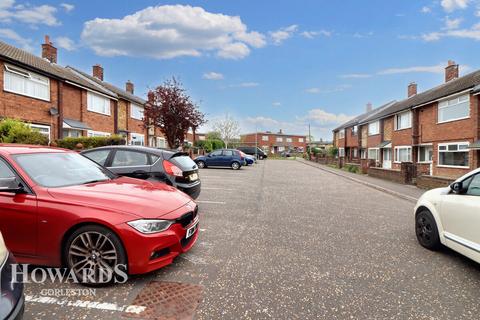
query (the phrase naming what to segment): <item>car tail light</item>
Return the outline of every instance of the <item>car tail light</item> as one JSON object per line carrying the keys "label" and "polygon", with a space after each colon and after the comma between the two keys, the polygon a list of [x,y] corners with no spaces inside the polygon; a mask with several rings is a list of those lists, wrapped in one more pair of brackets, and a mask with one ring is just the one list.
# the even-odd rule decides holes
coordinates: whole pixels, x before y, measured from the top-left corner
{"label": "car tail light", "polygon": [[182,177],[183,175],[183,173],[181,169],[176,166],[172,163],[166,160],[164,160],[163,163],[164,168],[166,173],[169,175],[173,176]]}

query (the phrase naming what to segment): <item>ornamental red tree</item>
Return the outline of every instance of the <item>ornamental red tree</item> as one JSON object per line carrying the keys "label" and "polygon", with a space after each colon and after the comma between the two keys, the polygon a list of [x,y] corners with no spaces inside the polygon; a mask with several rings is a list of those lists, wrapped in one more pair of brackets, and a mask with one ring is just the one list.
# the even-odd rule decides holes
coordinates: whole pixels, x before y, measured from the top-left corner
{"label": "ornamental red tree", "polygon": [[158,127],[165,137],[171,149],[176,148],[183,145],[186,135],[189,129],[195,130],[200,126],[206,122],[204,113],[200,112],[197,105],[191,101],[190,97],[180,83],[174,77],[148,93],[148,100],[144,107],[144,123],[145,127],[153,126]]}

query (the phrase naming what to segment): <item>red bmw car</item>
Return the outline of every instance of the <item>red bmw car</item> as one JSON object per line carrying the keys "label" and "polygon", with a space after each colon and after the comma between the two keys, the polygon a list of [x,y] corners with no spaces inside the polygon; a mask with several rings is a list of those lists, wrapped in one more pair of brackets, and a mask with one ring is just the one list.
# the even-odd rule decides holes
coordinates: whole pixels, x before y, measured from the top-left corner
{"label": "red bmw car", "polygon": [[94,275],[88,282],[97,284],[101,271],[112,271],[123,265],[129,275],[146,273],[170,264],[176,256],[189,250],[198,238],[198,207],[189,196],[165,184],[117,176],[76,152],[60,149],[36,146],[0,144],[0,227],[7,245],[20,263],[69,267],[77,276]]}

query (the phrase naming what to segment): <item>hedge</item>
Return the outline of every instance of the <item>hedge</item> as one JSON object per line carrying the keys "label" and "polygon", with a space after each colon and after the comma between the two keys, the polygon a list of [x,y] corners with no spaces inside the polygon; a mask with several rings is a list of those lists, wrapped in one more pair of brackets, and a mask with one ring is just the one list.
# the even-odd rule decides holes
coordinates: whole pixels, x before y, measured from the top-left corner
{"label": "hedge", "polygon": [[30,145],[48,145],[49,141],[47,137],[35,129],[32,129],[29,125],[17,120],[11,119],[5,119],[0,122],[0,142],[5,143],[32,144]]}
{"label": "hedge", "polygon": [[77,145],[80,144],[83,146],[83,149],[87,149],[94,148],[111,145],[126,145],[126,140],[122,136],[114,135],[107,137],[68,137],[63,139],[57,140],[57,146],[61,148],[72,149],[72,150],[77,149]]}

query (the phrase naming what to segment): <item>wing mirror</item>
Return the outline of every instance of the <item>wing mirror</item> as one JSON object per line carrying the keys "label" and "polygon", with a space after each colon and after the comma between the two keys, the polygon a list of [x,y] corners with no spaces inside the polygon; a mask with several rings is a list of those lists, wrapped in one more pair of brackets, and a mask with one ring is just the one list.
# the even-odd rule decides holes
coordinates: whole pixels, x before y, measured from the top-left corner
{"label": "wing mirror", "polygon": [[26,192],[22,184],[18,181],[16,177],[9,177],[7,178],[0,178],[0,192],[4,192],[13,193],[17,194]]}
{"label": "wing mirror", "polygon": [[464,191],[463,184],[462,182],[455,182],[451,184],[450,187],[453,192],[459,194],[463,192]]}

